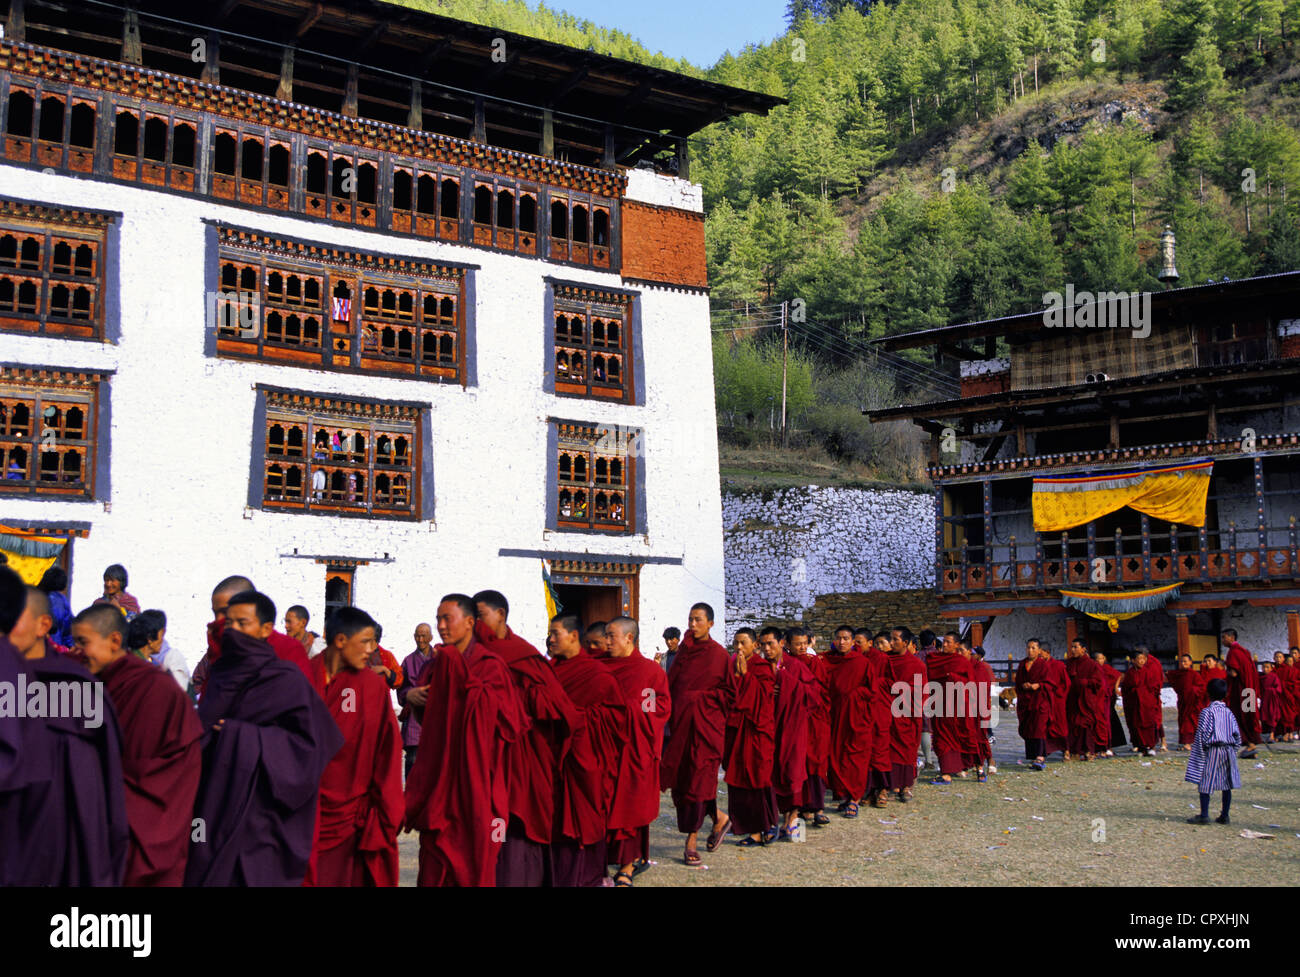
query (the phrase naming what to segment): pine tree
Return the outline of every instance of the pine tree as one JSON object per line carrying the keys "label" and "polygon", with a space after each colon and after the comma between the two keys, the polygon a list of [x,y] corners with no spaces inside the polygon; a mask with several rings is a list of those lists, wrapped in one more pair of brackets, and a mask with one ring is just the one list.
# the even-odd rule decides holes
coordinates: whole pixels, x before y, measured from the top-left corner
{"label": "pine tree", "polygon": [[1168,107],[1172,112],[1184,112],[1203,107],[1217,108],[1227,100],[1228,92],[1218,48],[1207,25],[1200,30],[1189,53],[1181,59],[1179,68],[1170,81]]}

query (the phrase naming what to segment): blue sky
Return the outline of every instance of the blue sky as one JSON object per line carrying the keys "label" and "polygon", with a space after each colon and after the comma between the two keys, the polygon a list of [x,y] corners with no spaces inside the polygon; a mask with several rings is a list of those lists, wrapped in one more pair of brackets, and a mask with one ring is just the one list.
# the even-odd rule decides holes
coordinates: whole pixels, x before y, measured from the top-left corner
{"label": "blue sky", "polygon": [[[784,33],[786,0],[545,0],[548,9],[563,11],[605,27],[620,30],[638,39],[651,51],[661,51],[668,56],[686,59],[702,67],[712,66],[727,49],[737,53],[746,43],[764,43]],[[529,0],[530,6],[536,9],[537,3]]]}

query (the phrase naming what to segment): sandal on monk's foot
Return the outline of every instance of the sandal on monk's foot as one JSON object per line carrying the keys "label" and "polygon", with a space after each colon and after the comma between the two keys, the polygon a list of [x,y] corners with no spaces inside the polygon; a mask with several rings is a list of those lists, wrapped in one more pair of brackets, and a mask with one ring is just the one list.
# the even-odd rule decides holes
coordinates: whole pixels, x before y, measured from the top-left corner
{"label": "sandal on monk's foot", "polygon": [[947,786],[951,786],[952,782],[951,779],[944,780],[941,776],[928,782],[932,785]]}
{"label": "sandal on monk's foot", "polygon": [[766,845],[766,841],[761,839],[756,839],[752,836],[746,836],[736,843],[738,847],[757,847]]}
{"label": "sandal on monk's foot", "polygon": [[817,812],[812,823],[818,827],[824,827],[830,824],[831,822],[830,818],[823,812]]}
{"label": "sandal on monk's foot", "polygon": [[897,800],[902,803],[908,802],[908,796],[902,789],[897,792]]}
{"label": "sandal on monk's foot", "polygon": [[614,887],[633,887],[634,885],[632,876],[621,872],[614,877]]}
{"label": "sandal on monk's foot", "polygon": [[686,865],[692,867],[699,867],[702,863],[702,859],[697,850],[693,849],[686,849],[684,853],[683,860]]}
{"label": "sandal on monk's foot", "polygon": [[837,813],[843,815],[847,808],[850,802],[847,800],[843,800],[837,807]]}
{"label": "sandal on monk's foot", "polygon": [[647,859],[639,859],[633,863],[632,874],[634,877],[646,871],[658,863],[653,860]]}
{"label": "sandal on monk's foot", "polygon": [[709,852],[715,852],[721,844],[727,830],[731,823],[730,816],[725,816],[725,820],[716,823],[708,837],[706,847]]}
{"label": "sandal on monk's foot", "polygon": [[847,804],[843,813],[843,817],[850,819],[857,818],[859,815],[859,806],[857,803],[849,801]]}

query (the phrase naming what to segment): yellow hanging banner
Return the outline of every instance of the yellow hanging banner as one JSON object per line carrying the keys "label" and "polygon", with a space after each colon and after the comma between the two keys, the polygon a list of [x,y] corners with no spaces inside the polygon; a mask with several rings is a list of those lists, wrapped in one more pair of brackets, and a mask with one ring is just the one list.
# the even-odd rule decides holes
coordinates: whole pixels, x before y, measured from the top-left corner
{"label": "yellow hanging banner", "polygon": [[1212,461],[1197,461],[1157,469],[1112,471],[1077,475],[1040,477],[1033,480],[1032,504],[1034,531],[1039,532],[1061,531],[1085,524],[1127,506],[1157,519],[1197,527],[1204,526]]}

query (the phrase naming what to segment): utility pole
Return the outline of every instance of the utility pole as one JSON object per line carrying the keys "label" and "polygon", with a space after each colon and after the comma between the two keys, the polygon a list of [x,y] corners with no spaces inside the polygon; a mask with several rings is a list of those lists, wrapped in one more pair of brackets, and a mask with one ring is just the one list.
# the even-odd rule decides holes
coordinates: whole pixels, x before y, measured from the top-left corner
{"label": "utility pole", "polygon": [[787,412],[786,408],[787,390],[788,329],[787,322],[788,301],[783,301],[781,308],[781,323],[783,348],[782,365],[782,412],[781,416],[782,422],[782,448],[786,447],[787,441]]}

